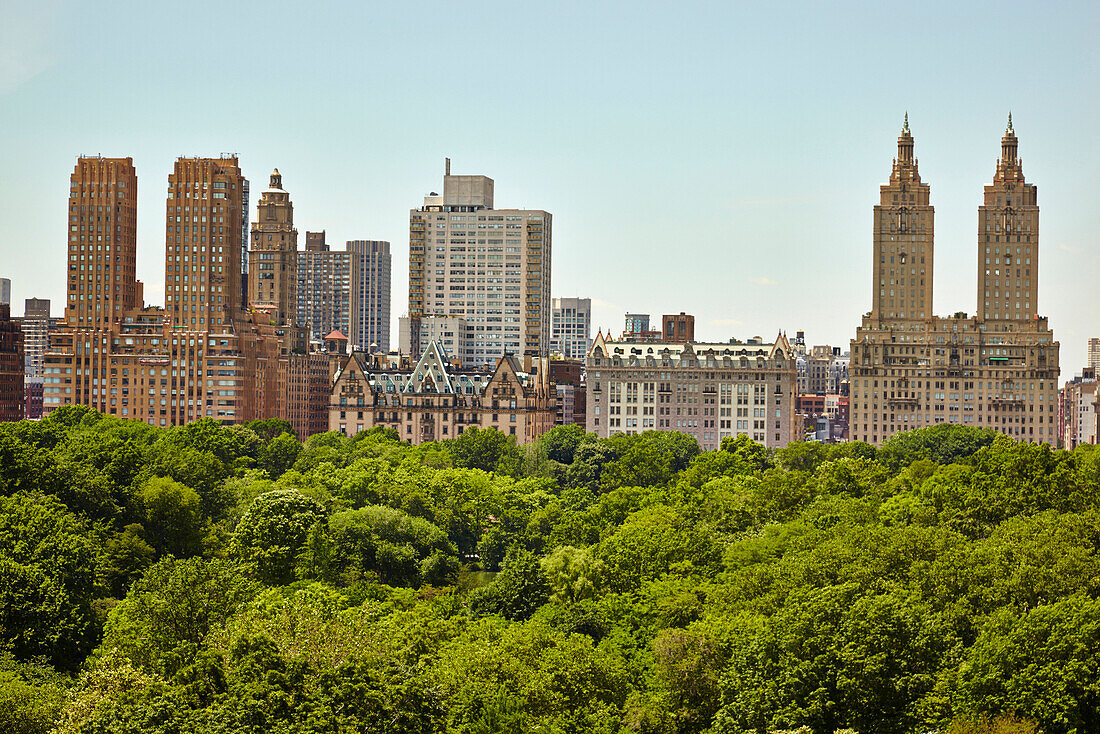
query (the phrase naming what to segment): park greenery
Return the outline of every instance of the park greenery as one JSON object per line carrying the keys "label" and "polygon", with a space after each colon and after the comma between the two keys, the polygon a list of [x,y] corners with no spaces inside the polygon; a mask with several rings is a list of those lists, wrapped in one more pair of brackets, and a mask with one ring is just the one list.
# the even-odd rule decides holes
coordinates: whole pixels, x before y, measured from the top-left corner
{"label": "park greenery", "polygon": [[573,426],[557,428],[526,447],[493,430],[470,431],[450,441],[411,447],[391,431],[316,435],[301,444],[282,420],[224,427],[208,419],[178,428],[158,428],[67,406],[42,421],[0,424],[0,732],[23,733],[438,732],[653,733],[832,732],[1087,732],[1100,730],[1100,448],[1087,446],[1070,451],[1013,442],[990,431],[942,425],[897,435],[884,445],[796,443],[775,451],[738,437],[705,454],[689,435],[654,432],[600,439]]}

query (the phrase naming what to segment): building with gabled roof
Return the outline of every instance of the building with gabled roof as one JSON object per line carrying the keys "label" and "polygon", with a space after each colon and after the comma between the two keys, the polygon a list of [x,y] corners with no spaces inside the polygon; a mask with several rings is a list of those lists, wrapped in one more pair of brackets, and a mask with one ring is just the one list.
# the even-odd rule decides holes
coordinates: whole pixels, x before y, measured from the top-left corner
{"label": "building with gabled roof", "polygon": [[598,332],[586,361],[587,430],[605,438],[616,433],[635,434],[650,430],[683,432],[694,436],[703,450],[719,449],[723,438],[744,435],[769,447],[781,447],[800,437],[796,412],[797,372],[792,347],[782,332],[772,344],[755,337],[745,342],[734,340],[724,343],[667,342],[615,340]]}
{"label": "building with gabled roof", "polygon": [[453,438],[471,427],[492,428],[516,437],[517,443],[526,443],[554,427],[556,412],[556,393],[550,378],[549,359],[525,357],[521,361],[509,355],[499,357],[493,370],[457,367],[441,343],[432,340],[414,365],[410,360],[393,361],[392,356],[355,351],[341,358],[332,382],[329,405],[329,429],[350,435],[378,426],[395,429],[401,438],[415,444]]}

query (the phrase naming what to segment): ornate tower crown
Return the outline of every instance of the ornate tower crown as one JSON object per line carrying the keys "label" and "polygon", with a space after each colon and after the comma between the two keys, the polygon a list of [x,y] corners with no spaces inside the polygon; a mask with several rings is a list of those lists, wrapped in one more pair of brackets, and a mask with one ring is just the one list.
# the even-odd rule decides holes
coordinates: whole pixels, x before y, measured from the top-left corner
{"label": "ornate tower crown", "polygon": [[995,182],[1007,181],[1024,182],[1024,177],[1022,171],[1022,162],[1018,157],[1018,139],[1014,131],[1011,112],[1009,112],[1007,126],[1001,142],[1001,156],[998,162],[997,169],[994,179]]}
{"label": "ornate tower crown", "polygon": [[270,177],[270,188],[275,189],[282,189],[281,182],[281,175],[276,167],[272,173]]}
{"label": "ornate tower crown", "polygon": [[914,149],[914,141],[910,131],[908,115],[906,111],[901,132],[898,138],[898,151],[891,176],[891,183],[902,181],[921,182],[917,168],[917,162],[913,155]]}

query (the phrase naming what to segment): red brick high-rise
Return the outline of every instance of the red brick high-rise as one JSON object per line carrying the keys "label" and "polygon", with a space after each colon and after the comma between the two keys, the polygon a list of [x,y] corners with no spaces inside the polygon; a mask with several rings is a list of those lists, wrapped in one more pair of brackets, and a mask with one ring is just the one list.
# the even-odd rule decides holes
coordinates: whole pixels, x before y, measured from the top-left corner
{"label": "red brick high-rise", "polygon": [[24,416],[24,358],[22,344],[22,334],[19,324],[10,317],[10,305],[3,302],[0,306],[0,422],[22,420]]}

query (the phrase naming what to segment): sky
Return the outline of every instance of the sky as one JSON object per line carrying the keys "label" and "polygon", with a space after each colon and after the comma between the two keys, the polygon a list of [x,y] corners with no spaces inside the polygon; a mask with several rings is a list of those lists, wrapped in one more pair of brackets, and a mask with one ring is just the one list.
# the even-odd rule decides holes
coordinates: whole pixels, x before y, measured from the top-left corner
{"label": "sky", "polygon": [[624,312],[694,314],[700,341],[804,332],[812,344],[846,345],[871,303],[872,209],[889,174],[903,115],[908,111],[921,171],[936,209],[935,312],[976,311],[977,207],[993,175],[1008,111],[1012,112],[1026,178],[1038,185],[1040,212],[1039,304],[1061,344],[1063,379],[1084,366],[1087,337],[1100,335],[1100,246],[1094,185],[1100,154],[1100,2],[572,2],[110,2],[0,1],[0,277],[11,277],[15,313],[27,297],[50,297],[59,316],[63,305],[67,180],[79,154],[133,157],[138,176],[138,271],[148,304],[163,304],[163,239],[167,177],[177,157],[236,152],[256,198],[276,166],[293,201],[300,248],[308,231],[326,230],[330,246],[351,239],[384,239],[393,243],[392,321],[407,310],[408,212],[441,186],[445,156],[455,172],[493,177],[498,208],[541,208],[553,213],[552,295],[592,297],[595,326],[621,332]]}

